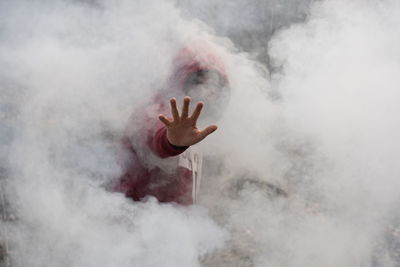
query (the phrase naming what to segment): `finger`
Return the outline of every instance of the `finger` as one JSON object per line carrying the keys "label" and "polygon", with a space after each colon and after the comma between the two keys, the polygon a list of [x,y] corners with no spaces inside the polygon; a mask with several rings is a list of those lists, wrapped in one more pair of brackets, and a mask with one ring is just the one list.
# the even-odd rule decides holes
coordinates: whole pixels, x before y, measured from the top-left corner
{"label": "finger", "polygon": [[202,102],[198,102],[192,115],[191,118],[193,120],[196,122],[198,119],[201,113],[202,107],[203,109],[204,103]]}
{"label": "finger", "polygon": [[176,100],[175,98],[171,98],[170,101],[171,111],[174,121],[179,120],[179,114],[177,106]]}
{"label": "finger", "polygon": [[172,122],[167,118],[163,115],[161,113],[158,118],[159,118],[159,119],[164,125],[168,127],[169,126],[170,126]]}
{"label": "finger", "polygon": [[200,141],[202,140],[212,133],[218,129],[217,125],[212,125],[210,126],[209,126],[205,129],[201,131],[200,130],[199,137],[200,137],[199,140]]}
{"label": "finger", "polygon": [[190,99],[191,101],[190,97],[186,96],[184,99],[182,111],[181,118],[188,118],[189,114],[189,111]]}

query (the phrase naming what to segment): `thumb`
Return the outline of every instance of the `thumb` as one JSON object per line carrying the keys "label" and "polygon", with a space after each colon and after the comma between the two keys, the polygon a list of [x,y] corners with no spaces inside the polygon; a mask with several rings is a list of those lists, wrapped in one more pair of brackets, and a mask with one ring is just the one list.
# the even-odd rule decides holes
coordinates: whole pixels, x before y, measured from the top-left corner
{"label": "thumb", "polygon": [[200,131],[199,136],[200,137],[199,140],[200,141],[202,140],[212,133],[217,130],[218,126],[216,125],[211,125],[204,129],[205,130]]}

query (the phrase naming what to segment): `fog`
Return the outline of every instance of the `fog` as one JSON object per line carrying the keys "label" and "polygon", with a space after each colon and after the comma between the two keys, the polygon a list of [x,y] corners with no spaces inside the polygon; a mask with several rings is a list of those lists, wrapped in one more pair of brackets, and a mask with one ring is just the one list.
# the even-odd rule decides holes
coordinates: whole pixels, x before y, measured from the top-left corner
{"label": "fog", "polygon": [[[400,4],[396,0],[254,1],[237,0],[228,2],[204,1],[4,1],[0,2],[0,144],[2,207],[7,206],[8,214],[3,213],[0,228],[2,247],[9,251],[6,261],[13,266],[354,266],[399,266],[398,193],[400,187],[398,102],[400,77]],[[231,89],[230,99],[216,132],[196,146],[204,152],[203,174],[198,204],[188,207],[167,203],[159,203],[153,198],[135,202],[107,189],[107,185],[121,173],[116,157],[119,142],[131,112],[140,107],[163,87],[170,74],[173,58],[181,47],[206,42],[224,62]],[[200,118],[200,126],[205,127],[206,121]]]}

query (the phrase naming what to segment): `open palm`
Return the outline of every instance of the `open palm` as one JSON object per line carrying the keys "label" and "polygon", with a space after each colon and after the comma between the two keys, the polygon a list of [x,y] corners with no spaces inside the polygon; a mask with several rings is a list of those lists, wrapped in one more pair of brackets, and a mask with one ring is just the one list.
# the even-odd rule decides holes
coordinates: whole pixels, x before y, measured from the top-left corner
{"label": "open palm", "polygon": [[170,101],[171,111],[173,118],[169,119],[162,114],[158,116],[160,120],[167,128],[167,136],[168,140],[172,145],[179,146],[190,146],[196,144],[202,140],[217,129],[217,125],[211,125],[203,130],[198,129],[196,125],[198,119],[201,113],[201,111],[204,105],[203,102],[198,102],[192,115],[189,116],[190,97],[186,96],[184,99],[181,115],[179,113],[176,101],[174,97]]}

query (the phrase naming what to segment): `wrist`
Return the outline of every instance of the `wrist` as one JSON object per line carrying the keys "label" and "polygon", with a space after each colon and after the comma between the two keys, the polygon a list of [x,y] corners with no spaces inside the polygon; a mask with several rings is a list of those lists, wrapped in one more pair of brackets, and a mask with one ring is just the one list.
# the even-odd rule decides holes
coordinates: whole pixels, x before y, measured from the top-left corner
{"label": "wrist", "polygon": [[180,149],[186,149],[190,146],[181,145],[178,145],[173,142],[171,142],[169,136],[168,138],[168,133],[167,136],[167,141],[173,148]]}
{"label": "wrist", "polygon": [[170,157],[178,155],[184,152],[188,147],[184,147],[174,146],[169,140],[167,136],[167,131],[166,127],[163,127],[156,131],[155,137],[152,140],[152,146],[157,155],[161,157],[162,158]]}

